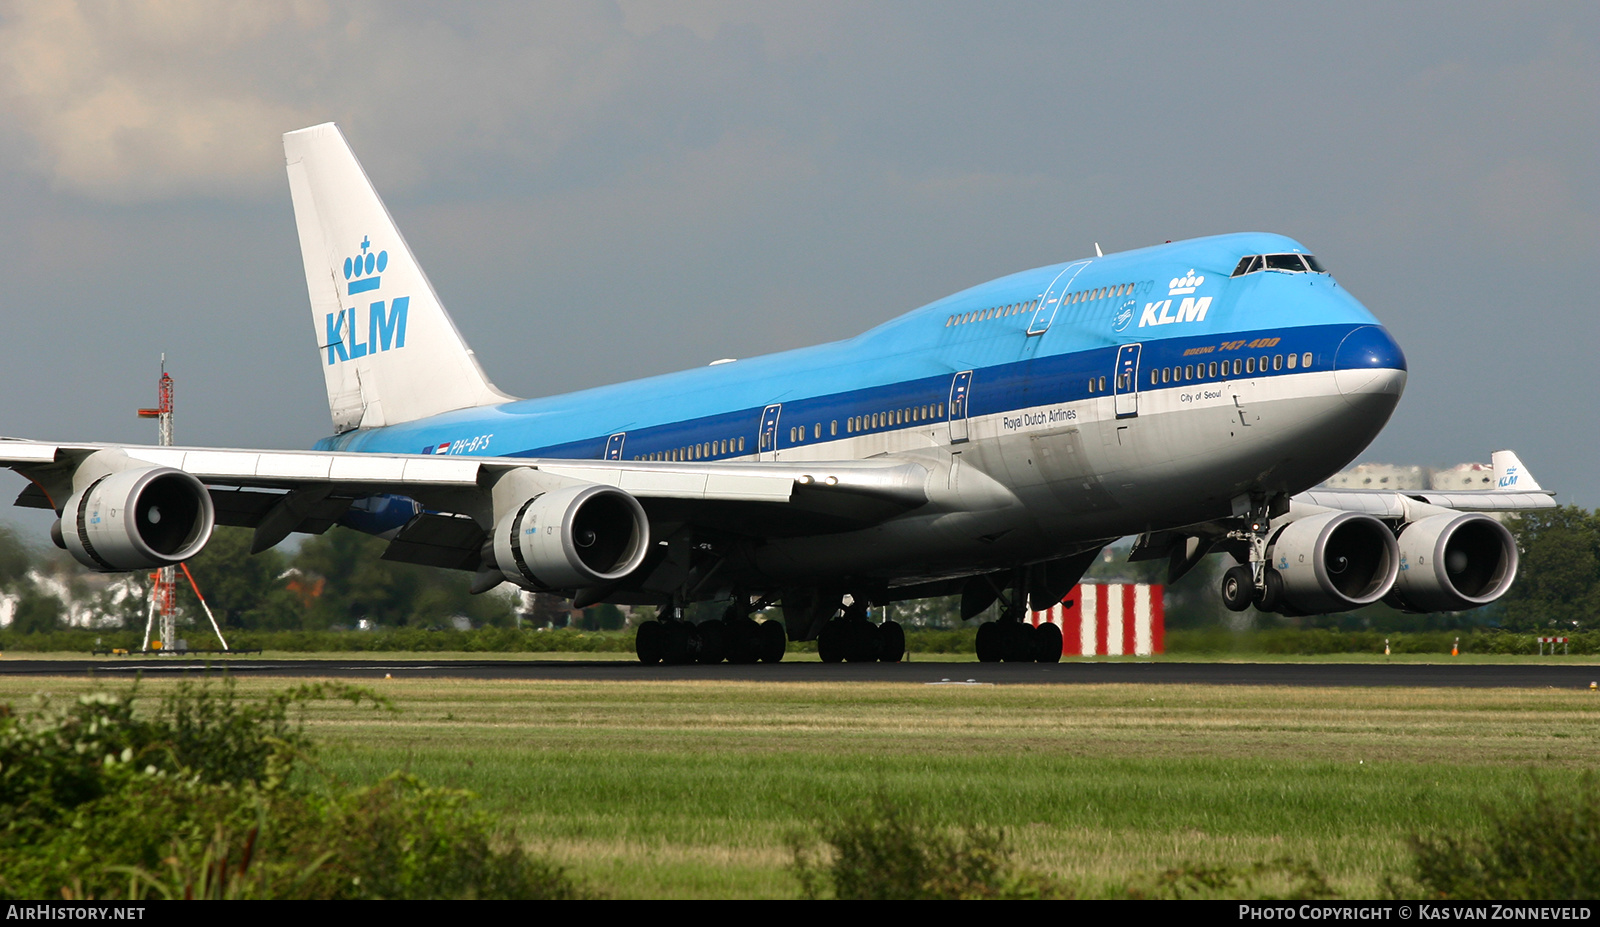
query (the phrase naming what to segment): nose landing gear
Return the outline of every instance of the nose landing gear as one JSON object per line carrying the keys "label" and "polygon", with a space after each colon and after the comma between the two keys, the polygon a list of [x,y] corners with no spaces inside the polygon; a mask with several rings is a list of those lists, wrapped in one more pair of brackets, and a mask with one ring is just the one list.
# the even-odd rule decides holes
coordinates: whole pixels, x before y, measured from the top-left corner
{"label": "nose landing gear", "polygon": [[1221,581],[1220,593],[1224,605],[1231,611],[1242,612],[1253,605],[1263,612],[1277,612],[1282,606],[1283,581],[1281,576],[1268,562],[1266,551],[1271,532],[1271,518],[1288,512],[1288,500],[1285,494],[1279,493],[1270,497],[1263,493],[1252,493],[1249,497],[1248,511],[1241,527],[1229,532],[1228,537],[1237,552],[1243,550],[1243,563],[1226,570]]}

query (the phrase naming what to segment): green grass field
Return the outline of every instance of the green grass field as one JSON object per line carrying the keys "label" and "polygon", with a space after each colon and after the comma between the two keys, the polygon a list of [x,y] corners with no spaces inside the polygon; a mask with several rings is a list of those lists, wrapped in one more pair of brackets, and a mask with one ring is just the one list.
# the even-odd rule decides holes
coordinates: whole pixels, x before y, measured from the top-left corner
{"label": "green grass field", "polygon": [[[1120,894],[1175,866],[1247,865],[1288,856],[1310,861],[1344,896],[1373,896],[1383,876],[1403,869],[1408,833],[1475,824],[1484,802],[1531,793],[1535,774],[1557,791],[1600,762],[1600,696],[1585,691],[1091,686],[983,687],[874,684],[637,683],[387,680],[377,686],[400,709],[396,714],[320,705],[310,717],[323,772],[354,785],[402,768],[436,784],[471,788],[530,848],[553,857],[594,888],[615,897],[794,897],[799,887],[789,871],[788,839],[842,808],[886,797],[954,824],[971,821],[1004,828],[1021,865],[1053,874],[1090,896]],[[81,678],[0,678],[0,700],[21,703],[39,689],[67,696],[97,685]],[[250,678],[238,683],[242,694],[279,688],[287,682]],[[145,682],[149,697],[173,683]]]}

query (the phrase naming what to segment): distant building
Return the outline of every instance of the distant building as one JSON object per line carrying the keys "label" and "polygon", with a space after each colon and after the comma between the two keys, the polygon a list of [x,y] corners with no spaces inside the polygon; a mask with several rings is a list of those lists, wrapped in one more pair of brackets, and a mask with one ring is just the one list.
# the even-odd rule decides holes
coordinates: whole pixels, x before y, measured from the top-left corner
{"label": "distant building", "polygon": [[1364,463],[1333,475],[1322,486],[1326,488],[1403,491],[1432,490],[1441,491],[1484,490],[1493,488],[1492,466],[1488,464],[1466,463],[1447,468],[1436,468],[1370,463]]}

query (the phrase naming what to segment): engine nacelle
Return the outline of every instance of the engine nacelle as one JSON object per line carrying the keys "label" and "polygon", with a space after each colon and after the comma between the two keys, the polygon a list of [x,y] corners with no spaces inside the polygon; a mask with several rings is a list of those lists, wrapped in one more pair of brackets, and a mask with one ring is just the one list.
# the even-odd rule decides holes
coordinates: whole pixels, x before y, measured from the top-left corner
{"label": "engine nacelle", "polygon": [[1511,531],[1494,519],[1482,513],[1450,513],[1430,516],[1406,525],[1399,536],[1400,573],[1387,602],[1403,609],[1417,612],[1458,611],[1490,604],[1506,592],[1515,578],[1520,560]]}
{"label": "engine nacelle", "polygon": [[83,566],[101,572],[122,572],[174,565],[199,553],[210,538],[214,525],[214,507],[208,491],[196,476],[167,466],[121,470],[102,477],[68,499],[58,524],[61,545]]}
{"label": "engine nacelle", "polygon": [[509,580],[533,589],[557,590],[599,585],[620,579],[639,567],[648,552],[650,537],[648,520],[641,505],[633,496],[617,488],[593,483],[553,489],[535,496],[511,509],[497,522],[493,539],[494,561]]}
{"label": "engine nacelle", "polygon": [[1399,570],[1399,549],[1394,535],[1384,523],[1373,516],[1354,512],[1329,512],[1294,521],[1279,530],[1268,547],[1268,565],[1282,577],[1282,602],[1300,613],[1320,613],[1346,611],[1377,602],[1391,590]]}

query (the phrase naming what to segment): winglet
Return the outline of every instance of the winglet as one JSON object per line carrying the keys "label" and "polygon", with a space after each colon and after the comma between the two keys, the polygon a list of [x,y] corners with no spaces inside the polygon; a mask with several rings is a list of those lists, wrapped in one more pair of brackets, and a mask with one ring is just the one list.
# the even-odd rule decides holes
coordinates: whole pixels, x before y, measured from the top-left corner
{"label": "winglet", "polygon": [[1493,452],[1492,463],[1496,491],[1538,492],[1543,490],[1512,450],[1501,450]]}

